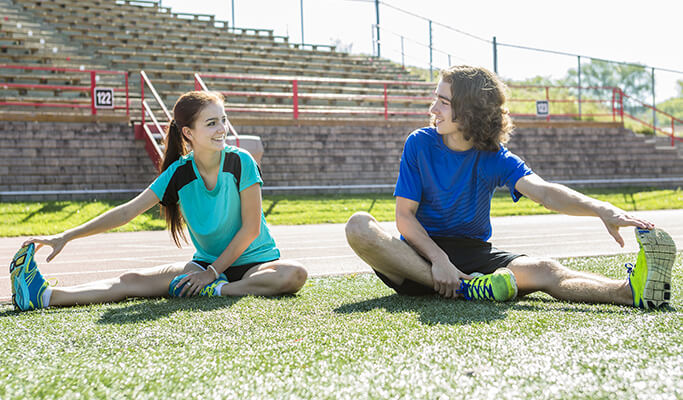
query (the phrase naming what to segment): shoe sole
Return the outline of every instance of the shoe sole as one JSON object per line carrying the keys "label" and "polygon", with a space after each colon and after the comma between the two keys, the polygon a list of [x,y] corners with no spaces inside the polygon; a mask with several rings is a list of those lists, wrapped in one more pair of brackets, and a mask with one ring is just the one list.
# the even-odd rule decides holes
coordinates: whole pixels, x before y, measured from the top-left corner
{"label": "shoe sole", "polygon": [[642,296],[644,308],[654,308],[662,306],[670,301],[671,291],[672,268],[676,257],[676,246],[669,234],[662,230],[657,229],[649,230],[640,229],[636,228],[636,237],[644,252],[648,271],[646,281]]}
{"label": "shoe sole", "polygon": [[26,272],[29,265],[35,254],[34,245],[32,244],[27,246],[25,251],[20,250],[15,256],[10,266],[10,274],[12,294],[12,300],[15,307],[23,311],[28,309],[30,305],[30,296],[27,283],[26,285]]}
{"label": "shoe sole", "polygon": [[504,300],[497,300],[500,301],[508,301],[512,300],[516,298],[518,294],[518,289],[516,281],[516,279],[513,272],[507,268],[502,268],[496,271],[497,272],[498,271],[505,270],[507,274],[509,274],[514,290],[514,292],[512,296]]}

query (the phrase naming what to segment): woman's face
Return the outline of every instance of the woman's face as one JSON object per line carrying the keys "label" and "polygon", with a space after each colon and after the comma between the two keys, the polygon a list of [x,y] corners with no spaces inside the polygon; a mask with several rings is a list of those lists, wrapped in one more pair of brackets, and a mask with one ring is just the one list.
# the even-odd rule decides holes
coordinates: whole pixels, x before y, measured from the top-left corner
{"label": "woman's face", "polygon": [[227,131],[227,117],[225,113],[223,104],[216,102],[211,102],[205,106],[199,113],[194,123],[194,128],[184,127],[183,132],[190,142],[192,146],[193,150],[208,150],[221,151],[225,145],[225,139]]}
{"label": "woman's face", "polygon": [[435,97],[429,110],[429,111],[433,118],[437,132],[442,135],[448,135],[457,132],[457,123],[453,121],[453,114],[451,104],[451,100],[452,96],[451,92],[450,83],[440,80],[434,94]]}

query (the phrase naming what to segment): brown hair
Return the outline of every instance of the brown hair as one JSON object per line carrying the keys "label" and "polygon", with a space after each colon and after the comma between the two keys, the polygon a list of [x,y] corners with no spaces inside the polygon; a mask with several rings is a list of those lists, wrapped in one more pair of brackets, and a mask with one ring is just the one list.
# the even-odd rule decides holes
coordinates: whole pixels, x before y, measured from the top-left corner
{"label": "brown hair", "polygon": [[440,72],[440,80],[450,83],[452,97],[451,104],[454,119],[463,133],[465,140],[473,140],[473,144],[476,149],[490,151],[498,151],[500,145],[508,142],[510,134],[514,128],[509,112],[506,106],[506,86],[495,74],[484,68],[467,66],[453,66]]}
{"label": "brown hair", "polygon": [[[224,101],[222,94],[214,92],[192,91],[184,94],[178,99],[173,108],[173,119],[168,126],[166,133],[165,144],[165,150],[161,169],[161,173],[182,156],[187,154],[187,149],[189,145],[188,139],[183,135],[182,130],[185,127],[193,128],[196,120],[203,108],[210,103],[219,103],[222,105]],[[166,221],[173,239],[177,246],[181,247],[180,241],[181,237],[187,244],[187,239],[184,234],[183,227],[184,222],[177,203],[173,204],[162,205]]]}

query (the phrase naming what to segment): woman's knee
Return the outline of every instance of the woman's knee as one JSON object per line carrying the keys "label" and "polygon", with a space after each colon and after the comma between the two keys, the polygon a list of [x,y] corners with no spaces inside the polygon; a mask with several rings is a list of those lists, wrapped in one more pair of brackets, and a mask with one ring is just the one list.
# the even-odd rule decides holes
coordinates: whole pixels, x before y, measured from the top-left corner
{"label": "woman's knee", "polygon": [[281,289],[282,293],[294,293],[300,290],[304,285],[308,277],[307,271],[302,264],[291,260],[287,265],[280,268],[278,268],[281,276],[279,280],[281,284]]}

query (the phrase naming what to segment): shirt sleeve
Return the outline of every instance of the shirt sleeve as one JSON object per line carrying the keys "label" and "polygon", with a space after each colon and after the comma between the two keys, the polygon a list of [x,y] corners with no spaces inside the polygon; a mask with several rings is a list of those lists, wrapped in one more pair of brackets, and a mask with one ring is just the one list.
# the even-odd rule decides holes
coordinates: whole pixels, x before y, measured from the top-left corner
{"label": "shirt sleeve", "polygon": [[153,181],[149,187],[155,194],[160,200],[160,203],[165,206],[164,197],[169,184],[175,170],[176,164],[172,164],[164,171]]}
{"label": "shirt sleeve", "polygon": [[406,139],[399,166],[399,173],[395,187],[394,196],[400,196],[420,203],[422,196],[422,181],[418,165],[418,139],[416,135],[412,134]]}
{"label": "shirt sleeve", "polygon": [[533,174],[533,172],[525,163],[522,159],[505,148],[503,146],[499,153],[499,163],[501,175],[499,177],[498,186],[508,186],[513,201],[517,202],[523,195],[514,188],[518,180],[527,175]]}
{"label": "shirt sleeve", "polygon": [[258,165],[251,155],[246,151],[240,151],[241,168],[240,179],[240,187],[238,188],[239,192],[240,192],[258,182],[262,187],[263,183],[261,175],[260,169]]}

